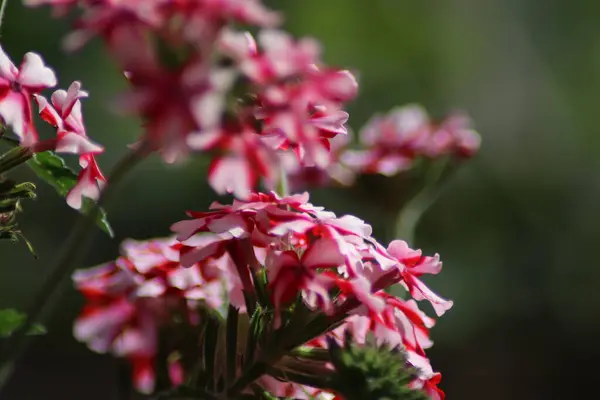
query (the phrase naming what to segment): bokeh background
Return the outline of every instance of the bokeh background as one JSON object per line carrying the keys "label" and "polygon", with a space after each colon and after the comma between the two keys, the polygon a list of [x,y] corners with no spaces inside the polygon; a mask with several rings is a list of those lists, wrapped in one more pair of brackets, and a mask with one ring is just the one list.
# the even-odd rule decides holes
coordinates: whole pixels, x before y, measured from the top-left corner
{"label": "bokeh background", "polygon": [[[435,290],[455,301],[455,307],[439,321],[432,333],[436,344],[430,353],[434,366],[443,372],[442,386],[450,399],[557,399],[596,398],[593,383],[598,371],[600,320],[600,270],[596,253],[600,231],[600,122],[600,3],[589,0],[326,0],[271,1],[271,6],[286,11],[286,28],[297,35],[314,35],[324,43],[326,62],[360,71],[360,96],[350,107],[352,128],[358,129],[373,112],[412,102],[423,103],[435,116],[459,108],[470,112],[484,140],[480,154],[457,172],[439,200],[428,210],[417,230],[414,244],[429,253],[439,252],[444,262],[443,274],[428,281]],[[60,50],[60,41],[69,28],[67,21],[51,19],[48,9],[27,10],[18,0],[9,0],[0,42],[16,63],[26,51],[38,51],[57,72],[62,87],[79,78],[91,95],[84,105],[89,134],[107,147],[99,163],[108,171],[138,134],[138,121],[116,118],[110,111],[111,100],[126,84],[97,41],[76,54],[66,55]],[[71,338],[71,324],[81,305],[81,298],[71,289],[57,299],[45,321],[49,334],[34,340],[1,400],[58,399],[118,399],[119,367],[111,357],[93,354]],[[182,219],[184,210],[206,208],[214,197],[205,180],[206,160],[197,159],[178,167],[166,167],[153,158],[136,170],[108,211],[117,236],[113,241],[97,231],[93,247],[82,268],[116,257],[119,241],[126,237],[145,238],[167,235],[170,223]],[[23,245],[0,243],[0,307],[25,308],[46,275],[60,245],[77,216],[51,189],[39,184],[39,199],[28,203],[20,224],[41,258],[34,261]],[[385,238],[388,215],[364,200],[339,190],[319,190],[313,196],[314,202],[341,212],[353,212],[373,223],[378,235]],[[34,179],[26,169],[16,171],[20,179]]]}

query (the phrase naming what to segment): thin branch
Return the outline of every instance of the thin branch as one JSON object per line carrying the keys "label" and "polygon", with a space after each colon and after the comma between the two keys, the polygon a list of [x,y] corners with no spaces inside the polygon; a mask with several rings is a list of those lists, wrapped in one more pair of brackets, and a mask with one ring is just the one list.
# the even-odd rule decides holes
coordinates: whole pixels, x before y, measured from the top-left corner
{"label": "thin branch", "polygon": [[0,7],[0,29],[2,25],[5,12],[6,5],[8,1],[9,0],[1,0]]}

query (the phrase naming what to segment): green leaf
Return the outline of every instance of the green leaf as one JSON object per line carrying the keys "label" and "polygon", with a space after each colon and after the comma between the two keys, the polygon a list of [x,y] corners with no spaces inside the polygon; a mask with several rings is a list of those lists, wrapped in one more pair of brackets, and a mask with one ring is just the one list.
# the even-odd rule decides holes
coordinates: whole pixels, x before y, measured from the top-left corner
{"label": "green leaf", "polygon": [[[55,188],[59,195],[65,197],[71,188],[75,186],[78,177],[76,173],[69,168],[61,157],[50,151],[36,153],[26,164],[36,173],[38,177]],[[101,209],[96,220],[97,225],[110,236],[114,237],[112,229],[108,222],[106,212]],[[88,215],[95,208],[95,204],[91,199],[84,198],[80,212]]]}
{"label": "green leaf", "polygon": [[[26,315],[17,311],[13,309],[5,309],[0,311],[0,338],[8,337],[25,321]],[[46,330],[43,326],[38,324],[34,324],[29,330],[28,335],[38,335],[45,334]]]}

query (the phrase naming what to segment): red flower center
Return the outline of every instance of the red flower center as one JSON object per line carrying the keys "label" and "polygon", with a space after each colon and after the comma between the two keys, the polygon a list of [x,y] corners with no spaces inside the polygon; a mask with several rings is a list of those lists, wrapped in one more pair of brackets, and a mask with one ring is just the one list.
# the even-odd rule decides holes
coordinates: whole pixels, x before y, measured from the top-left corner
{"label": "red flower center", "polygon": [[14,92],[20,93],[22,91],[22,87],[21,84],[15,81],[12,81],[10,85],[10,90]]}

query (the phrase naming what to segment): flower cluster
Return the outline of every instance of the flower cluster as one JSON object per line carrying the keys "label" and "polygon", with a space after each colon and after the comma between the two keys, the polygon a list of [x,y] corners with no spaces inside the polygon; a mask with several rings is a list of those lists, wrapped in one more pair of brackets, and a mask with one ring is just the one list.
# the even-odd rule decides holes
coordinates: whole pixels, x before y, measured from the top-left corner
{"label": "flower cluster", "polygon": [[[212,310],[221,310],[227,301],[244,310],[241,286],[229,255],[223,254],[183,268],[179,261],[179,254],[183,245],[171,238],[143,242],[127,241],[122,244],[122,256],[115,261],[91,269],[77,271],[73,276],[76,286],[86,299],[86,305],[74,328],[74,336],[79,340],[87,342],[91,349],[98,352],[109,352],[127,359],[132,363],[134,384],[141,392],[150,392],[154,389],[156,357],[159,349],[158,336],[159,330],[176,329],[176,318],[197,334],[194,328],[199,326],[202,305]],[[172,357],[185,350],[175,338],[182,333],[178,331],[164,350],[171,361],[168,366],[171,382],[175,385],[182,383],[180,370],[183,366]],[[205,238],[199,237],[187,242],[200,246],[205,244]]]}
{"label": "flower cluster", "polygon": [[360,132],[360,142],[362,149],[358,150],[347,150],[341,157],[342,162],[353,170],[362,173],[376,173],[391,176],[408,169],[412,166],[415,160],[421,157],[434,158],[446,155],[453,155],[466,158],[475,154],[479,148],[480,142],[480,135],[470,127],[471,122],[468,116],[463,114],[453,114],[444,119],[441,123],[433,123],[423,108],[417,105],[408,105],[393,110],[385,115],[376,115],[369,120]]}
{"label": "flower cluster", "polygon": [[[80,99],[88,96],[87,92],[81,90],[80,82],[73,82],[67,90],[56,90],[49,101],[40,94],[42,90],[54,87],[57,82],[54,72],[46,66],[40,56],[31,52],[26,54],[19,68],[15,66],[0,46],[0,124],[10,127],[17,136],[21,146],[29,148],[33,152],[51,150],[61,153],[79,154],[82,169],[77,182],[67,196],[67,201],[70,206],[77,209],[81,208],[83,196],[94,200],[98,198],[101,186],[105,179],[96,162],[95,156],[103,152],[103,148],[89,139],[84,126]],[[56,137],[40,141],[33,121],[32,104],[34,100],[38,103],[41,118],[56,128]]]}
{"label": "flower cluster", "polygon": [[390,177],[411,169],[420,158],[435,160],[447,156],[452,156],[456,159],[466,159],[471,157],[478,151],[481,139],[478,133],[472,129],[470,117],[463,113],[452,113],[438,123],[433,122],[421,106],[411,104],[391,110],[387,115],[375,115],[359,130],[359,143],[353,148],[350,135],[339,135],[330,140],[329,149],[329,161],[325,166],[300,164],[292,157],[284,156],[285,169],[290,181],[290,186],[295,189],[324,186],[334,183],[344,186],[351,186],[360,175],[379,174]]}
{"label": "flower cluster", "polygon": [[[145,364],[144,375],[136,375],[138,388],[148,390],[151,372],[146,361],[156,356],[158,326],[170,324],[173,306],[184,313],[190,324],[198,324],[199,306],[219,311],[225,298],[242,313],[255,307],[262,276],[267,297],[265,306],[273,310],[273,329],[283,329],[289,322],[289,311],[301,302],[311,314],[325,316],[326,320],[337,322],[333,331],[326,329],[301,338],[293,345],[326,346],[325,335],[343,336],[343,331],[350,331],[359,343],[365,343],[367,335],[373,335],[378,341],[405,349],[409,363],[420,371],[412,386],[429,388],[440,377],[434,373],[424,352],[432,344],[427,333],[435,322],[418,309],[416,301],[427,300],[439,317],[453,304],[431,291],[419,278],[422,274],[438,274],[442,268],[439,256],[425,257],[402,241],[393,241],[386,249],[372,237],[370,226],[354,216],[347,215],[340,217],[308,202],[308,194],[280,197],[274,193],[253,193],[247,200],[235,200],[232,205],[213,204],[209,212],[189,212],[192,218],[172,225],[177,240],[151,241],[146,243],[126,242],[122,257],[115,262],[91,271],[78,272],[75,277],[78,287],[88,299],[88,305],[76,325],[76,336],[97,351],[111,350],[117,354]],[[415,300],[403,300],[383,291],[395,284],[402,284]],[[261,382],[273,386],[278,381],[266,376]],[[289,392],[294,383],[281,383],[280,389]]]}
{"label": "flower cluster", "polygon": [[[344,125],[349,115],[342,110],[343,104],[356,96],[357,84],[350,72],[323,66],[320,60],[320,47],[315,40],[307,38],[296,41],[284,32],[273,29],[281,19],[279,15],[263,7],[258,0],[207,0],[95,1],[29,0],[29,5],[52,4],[60,14],[69,11],[76,3],[83,7],[83,13],[65,42],[70,49],[78,48],[95,35],[101,36],[127,77],[131,88],[118,99],[118,109],[141,117],[144,121],[144,136],[140,139],[161,153],[165,162],[176,162],[192,151],[210,151],[214,156],[209,171],[209,183],[219,193],[233,192],[239,198],[247,196],[261,180],[270,188],[274,188],[281,169],[278,150],[293,150],[300,165],[327,167],[330,162],[330,139],[347,133]],[[228,23],[254,25],[263,29],[258,36],[258,45],[249,33],[232,31]]]}
{"label": "flower cluster", "polygon": [[[418,301],[428,302],[439,317],[454,304],[431,291],[419,278],[425,274],[439,274],[442,265],[438,255],[428,257],[399,239],[384,247],[373,238],[371,226],[351,215],[339,216],[309,202],[308,194],[279,195],[270,190],[289,177],[292,186],[336,180],[349,185],[356,174],[376,173],[391,176],[412,167],[416,159],[446,156],[469,157],[477,151],[480,139],[466,116],[455,114],[435,124],[419,106],[406,106],[372,118],[360,132],[361,149],[351,150],[345,105],[357,95],[357,81],[349,71],[323,65],[320,44],[311,38],[295,39],[278,28],[282,16],[264,7],[259,0],[25,0],[29,6],[50,5],[58,16],[81,10],[64,45],[74,51],[96,36],[101,38],[129,84],[129,89],[115,100],[115,109],[143,120],[143,133],[134,147],[157,152],[168,164],[182,160],[197,151],[212,156],[206,179],[218,194],[232,193],[236,199],[229,205],[214,203],[207,212],[188,211],[189,219],[172,224],[173,238],[125,242],[118,260],[73,275],[76,286],[86,299],[86,305],[74,327],[75,337],[97,352],[111,352],[132,362],[135,388],[150,394],[164,381],[221,398],[259,391],[296,398],[341,398],[327,382],[336,363],[323,357],[350,336],[359,347],[373,341],[404,353],[409,373],[388,375],[407,378],[395,387],[418,391],[435,400],[445,397],[437,386],[442,376],[433,370],[425,352],[432,344],[428,332],[436,322],[418,308]],[[66,198],[71,207],[81,208],[83,197],[96,199],[105,180],[94,157],[104,150],[88,138],[83,123],[80,100],[88,95],[77,82],[45,99],[40,92],[55,85],[56,78],[37,55],[28,52],[20,68],[16,68],[0,48],[0,121],[12,128],[22,145],[36,152],[50,150],[80,155],[81,171],[77,184]],[[42,119],[57,129],[56,138],[40,141],[32,123],[31,100],[37,101]],[[292,352],[300,348],[320,356],[303,366]],[[403,287],[411,299],[392,296],[386,289],[396,285]],[[232,27],[242,25],[258,28],[256,37]],[[314,367],[324,376],[310,375]],[[267,193],[256,192],[261,182]]]}

